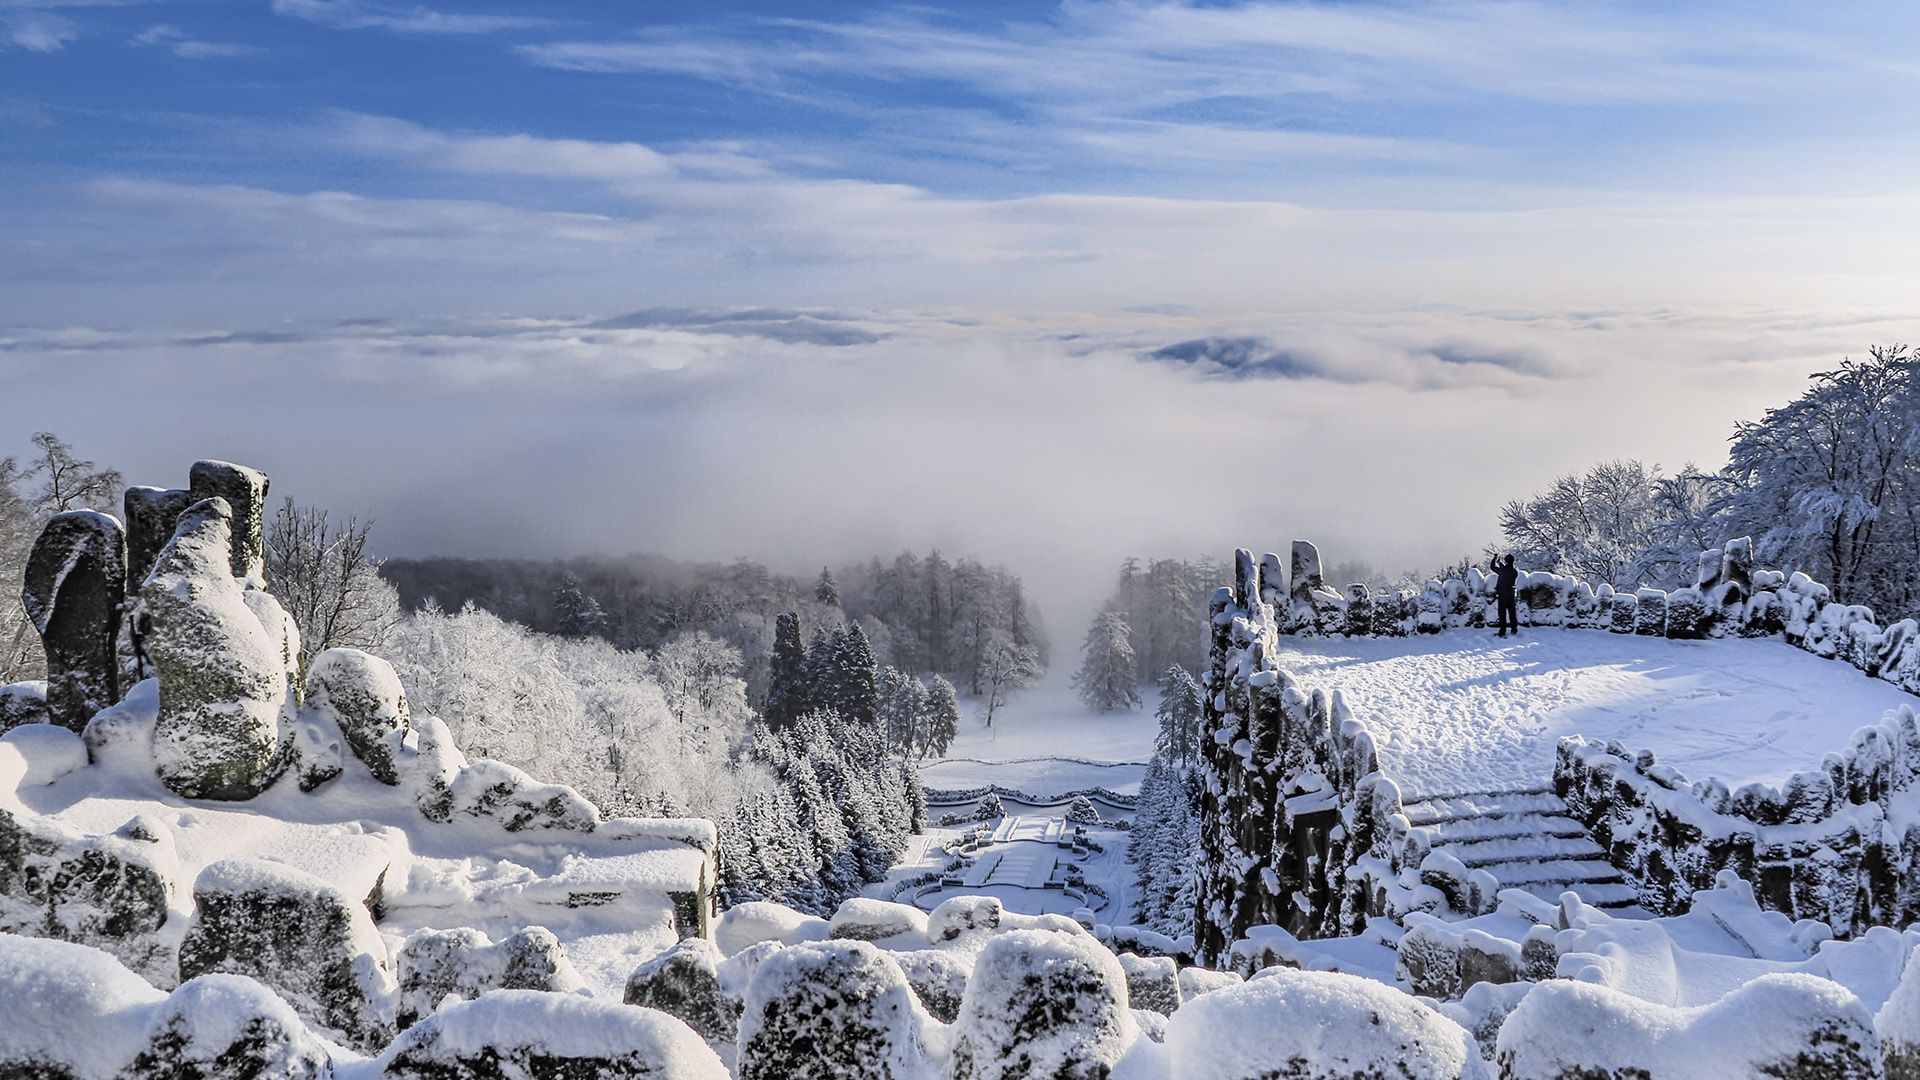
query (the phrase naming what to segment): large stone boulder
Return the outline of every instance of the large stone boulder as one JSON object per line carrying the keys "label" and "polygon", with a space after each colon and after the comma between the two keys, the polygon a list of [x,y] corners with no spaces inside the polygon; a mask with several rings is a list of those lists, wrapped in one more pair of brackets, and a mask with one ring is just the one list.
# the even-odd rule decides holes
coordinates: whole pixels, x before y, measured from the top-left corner
{"label": "large stone boulder", "polygon": [[435,1010],[451,994],[470,1001],[487,992],[506,989],[554,992],[575,992],[585,984],[566,957],[558,937],[542,926],[527,927],[494,944],[482,930],[464,927],[446,931],[423,929],[408,936],[396,958],[398,988],[397,1023],[404,1030]]}
{"label": "large stone boulder", "polygon": [[189,490],[137,486],[126,488],[123,497],[124,518],[127,536],[128,590],[137,593],[155,564],[160,552],[173,536],[179,516],[197,500]]}
{"label": "large stone boulder", "polygon": [[725,991],[719,970],[726,959],[711,940],[695,937],[683,941],[636,968],[626,983],[623,1000],[628,1004],[657,1009],[682,1020],[716,1048],[732,1045],[737,1039],[741,1000]]}
{"label": "large stone boulder", "polygon": [[783,947],[762,961],[747,990],[739,1029],[738,1080],[911,1080],[924,1070],[923,1026],[934,1022],[922,1010],[898,965],[885,953],[866,941],[832,941]]}
{"label": "large stone boulder", "polygon": [[985,944],[976,960],[955,1027],[950,1076],[955,1080],[1104,1080],[1138,1036],[1138,1026],[1129,1006],[1126,975],[1117,958],[1089,934],[1020,929],[996,936]]}
{"label": "large stone boulder", "polygon": [[569,786],[539,783],[519,769],[498,761],[482,760],[463,767],[450,783],[452,813],[494,820],[509,832],[553,829],[592,833],[599,823],[598,808]]}
{"label": "large stone boulder", "polygon": [[148,645],[159,680],[160,708],[154,736],[154,756],[161,781],[184,797],[232,800],[251,798],[270,786],[288,761],[293,731],[289,683],[280,643],[262,624],[244,597],[242,585],[228,572],[232,511],[222,498],[199,501],[181,515],[175,536],[162,552],[141,594],[153,622]]}
{"label": "large stone boulder", "polygon": [[1129,952],[1120,954],[1118,958],[1125,974],[1130,1004],[1133,1008],[1170,1016],[1182,1005],[1182,998],[1177,963],[1170,957],[1145,957]]}
{"label": "large stone boulder", "polygon": [[1170,1075],[1187,1080],[1348,1080],[1379,1077],[1400,1080],[1465,1080],[1483,1075],[1474,1042],[1463,1027],[1413,997],[1375,981],[1347,974],[1303,971],[1278,967],[1267,969],[1246,984],[1222,989],[1190,1002],[1170,1018],[1165,1043]]}
{"label": "large stone boulder", "polygon": [[1825,979],[1801,973],[1769,973],[1754,979],[1710,1005],[1687,1008],[1656,1005],[1606,986],[1562,978],[1539,984],[1511,1011],[1500,1028],[1495,1055],[1502,1078],[1577,1077],[1581,1080],[1694,1080],[1701,1077],[1775,1077],[1814,1080],[1866,1080],[1882,1076],[1881,1046],[1864,1004],[1846,988]]}
{"label": "large stone boulder", "polygon": [[126,539],[118,520],[90,509],[55,514],[41,531],[32,548],[25,570],[22,600],[44,646],[48,671],[47,701],[50,721],[79,733],[95,713],[119,700],[117,643],[126,585]]}
{"label": "large stone boulder", "polygon": [[229,537],[229,563],[231,576],[264,587],[265,573],[263,516],[269,480],[266,474],[247,467],[216,460],[202,460],[194,463],[189,470],[191,500],[195,502],[217,497],[223,499],[232,510],[232,530]]}
{"label": "large stone boulder", "polygon": [[258,859],[228,859],[204,868],[193,888],[196,911],[180,949],[179,970],[182,981],[213,973],[241,974],[261,981],[285,998],[306,1021],[352,1047],[370,1053],[393,1037],[394,985],[385,963],[386,949],[361,898],[346,896],[338,887],[290,866]]}
{"label": "large stone boulder", "polygon": [[505,990],[440,1009],[403,1033],[384,1056],[384,1076],[392,1080],[732,1080],[716,1053],[682,1022],[659,1011],[575,995]]}
{"label": "large stone boulder", "polygon": [[352,752],[382,784],[397,785],[401,782],[398,763],[410,724],[410,711],[401,682],[391,663],[357,649],[337,648],[326,650],[312,660],[306,675],[306,708],[322,714],[337,726]]}
{"label": "large stone boulder", "polygon": [[286,1003],[257,981],[233,975],[206,975],[183,984],[155,1011],[146,1046],[115,1080],[331,1080],[334,1065],[327,1048]]}

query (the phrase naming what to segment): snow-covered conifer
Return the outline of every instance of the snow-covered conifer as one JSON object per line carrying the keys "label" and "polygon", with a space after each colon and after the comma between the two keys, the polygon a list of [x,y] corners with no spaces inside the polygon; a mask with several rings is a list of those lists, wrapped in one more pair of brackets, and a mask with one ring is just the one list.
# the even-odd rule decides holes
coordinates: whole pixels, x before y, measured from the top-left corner
{"label": "snow-covered conifer", "polygon": [[1123,612],[1098,613],[1090,627],[1083,646],[1083,663],[1072,680],[1081,699],[1090,709],[1103,712],[1135,708],[1142,703],[1136,684],[1134,653],[1130,641],[1130,631]]}
{"label": "snow-covered conifer", "polygon": [[1204,713],[1204,693],[1198,682],[1183,668],[1176,664],[1168,667],[1160,679],[1162,698],[1155,712],[1160,725],[1155,747],[1157,756],[1177,768],[1184,770],[1198,764],[1199,742]]}
{"label": "snow-covered conifer", "polygon": [[810,706],[810,687],[806,648],[801,642],[798,613],[786,612],[776,618],[774,639],[769,662],[769,677],[766,703],[763,715],[768,724],[777,729],[791,726]]}
{"label": "snow-covered conifer", "polygon": [[554,592],[555,632],[563,637],[580,638],[598,634],[604,630],[607,622],[605,614],[598,602],[585,594],[578,579],[568,573]]}
{"label": "snow-covered conifer", "polygon": [[956,688],[944,677],[936,675],[931,683],[923,733],[918,743],[918,757],[943,757],[957,735],[961,715]]}

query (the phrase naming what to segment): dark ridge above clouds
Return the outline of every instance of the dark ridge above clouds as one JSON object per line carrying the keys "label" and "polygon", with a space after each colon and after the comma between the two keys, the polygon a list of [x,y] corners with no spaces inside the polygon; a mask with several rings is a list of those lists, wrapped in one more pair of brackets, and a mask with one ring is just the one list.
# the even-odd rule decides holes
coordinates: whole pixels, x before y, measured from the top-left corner
{"label": "dark ridge above clouds", "polygon": [[758,308],[733,311],[664,307],[646,309],[592,323],[594,329],[681,329],[743,337],[758,337],[789,344],[810,344],[834,347],[873,344],[892,336],[853,325],[853,317],[834,313],[767,308]]}
{"label": "dark ridge above clouds", "polygon": [[1206,375],[1235,379],[1256,378],[1304,378],[1323,377],[1354,381],[1330,373],[1311,357],[1283,349],[1261,337],[1209,337],[1180,342],[1162,347],[1147,354],[1147,358],[1165,363],[1186,365]]}

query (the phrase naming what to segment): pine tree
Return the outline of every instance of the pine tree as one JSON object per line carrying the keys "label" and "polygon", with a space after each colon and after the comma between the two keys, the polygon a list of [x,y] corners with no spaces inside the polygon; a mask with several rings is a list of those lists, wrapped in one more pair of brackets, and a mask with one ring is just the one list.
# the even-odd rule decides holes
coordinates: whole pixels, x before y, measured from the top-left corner
{"label": "pine tree", "polygon": [[835,710],[845,723],[867,725],[876,721],[878,681],[878,667],[864,631],[858,625],[837,630],[830,641],[829,654],[820,670],[830,673],[828,683],[822,689],[820,699],[827,706]]}
{"label": "pine tree", "polygon": [[582,638],[598,634],[606,627],[606,617],[599,603],[585,594],[578,579],[570,573],[565,575],[554,593],[555,633],[562,637]]}
{"label": "pine tree", "polygon": [[1201,729],[1204,713],[1204,699],[1202,687],[1184,668],[1175,663],[1167,668],[1160,681],[1162,696],[1156,711],[1159,727],[1155,749],[1157,757],[1184,771],[1198,763]]}
{"label": "pine tree", "polygon": [[944,677],[936,675],[931,684],[923,734],[919,741],[919,756],[943,757],[957,736],[961,715],[956,688]]}
{"label": "pine tree", "polygon": [[774,640],[769,663],[769,679],[766,704],[763,713],[768,724],[777,729],[789,727],[812,706],[806,651],[801,642],[797,612],[786,612],[776,618]]}
{"label": "pine tree", "polygon": [[841,601],[838,587],[834,577],[828,568],[823,567],[815,586],[815,598],[822,604],[831,608],[840,608]]}
{"label": "pine tree", "polygon": [[1123,612],[1099,613],[1090,627],[1083,646],[1083,663],[1072,680],[1081,699],[1091,710],[1104,712],[1135,708],[1142,703],[1136,684],[1134,653],[1130,641],[1130,631]]}

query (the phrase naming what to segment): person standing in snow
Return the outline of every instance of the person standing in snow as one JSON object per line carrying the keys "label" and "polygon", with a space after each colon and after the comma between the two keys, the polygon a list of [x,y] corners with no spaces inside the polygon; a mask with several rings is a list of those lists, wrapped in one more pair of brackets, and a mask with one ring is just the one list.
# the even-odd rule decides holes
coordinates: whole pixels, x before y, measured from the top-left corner
{"label": "person standing in snow", "polygon": [[1496,597],[1498,613],[1499,637],[1506,638],[1510,629],[1514,636],[1518,636],[1516,589],[1518,574],[1513,554],[1507,554],[1503,560],[1496,558],[1492,565],[1496,580]]}

